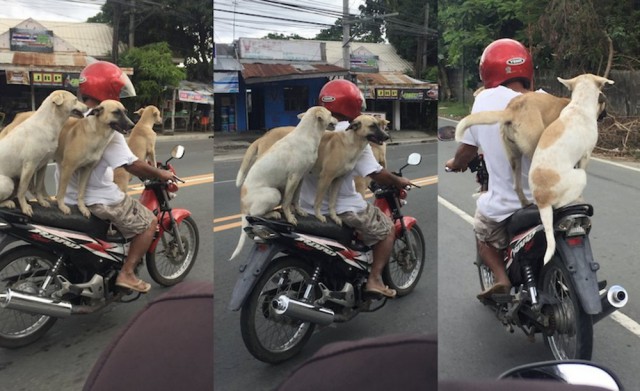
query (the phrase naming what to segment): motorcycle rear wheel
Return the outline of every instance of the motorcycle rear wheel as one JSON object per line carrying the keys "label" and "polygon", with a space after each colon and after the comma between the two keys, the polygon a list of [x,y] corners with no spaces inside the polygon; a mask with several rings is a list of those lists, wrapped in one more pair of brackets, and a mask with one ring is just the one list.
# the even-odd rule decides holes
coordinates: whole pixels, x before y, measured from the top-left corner
{"label": "motorcycle rear wheel", "polygon": [[389,263],[385,267],[382,274],[383,280],[391,288],[396,290],[398,296],[404,296],[410,293],[414,289],[418,282],[422,273],[425,262],[425,246],[424,237],[421,230],[417,224],[405,232],[404,238],[396,238]]}
{"label": "motorcycle rear wheel", "polygon": [[575,359],[590,360],[592,355],[593,341],[593,318],[583,310],[578,298],[575,287],[566,266],[556,256],[544,267],[540,280],[541,291],[561,302],[555,305],[554,315],[552,319],[557,329],[552,335],[545,337],[545,342],[549,347],[555,359],[560,360]]}
{"label": "motorcycle rear wheel", "polygon": [[478,269],[478,273],[481,290],[483,292],[488,289],[494,285],[494,275],[490,268],[485,265],[482,260],[479,254],[476,254],[476,261],[475,263]]}
{"label": "motorcycle rear wheel", "polygon": [[[242,338],[249,352],[258,360],[269,363],[277,363],[287,360],[299,353],[311,336],[316,325],[309,322],[301,322],[285,316],[275,314],[271,305],[273,299],[283,294],[295,299],[301,299],[305,289],[312,273],[312,266],[297,258],[285,256],[274,260],[258,281],[242,307],[240,322]],[[316,292],[312,291],[310,299],[315,299]]]}
{"label": "motorcycle rear wheel", "polygon": [[[48,270],[52,268],[56,262],[55,255],[30,246],[16,248],[5,254],[0,262],[0,292],[4,292],[8,288],[20,293],[31,294],[43,297],[48,297],[56,290],[62,288],[53,281],[48,285],[45,295],[39,295],[38,291],[42,286]],[[6,348],[19,348],[31,344],[43,336],[56,322],[57,318],[45,315],[33,314],[11,309],[0,307],[0,346]],[[29,266],[29,271],[24,270]]]}
{"label": "motorcycle rear wheel", "polygon": [[181,238],[185,251],[183,254],[179,254],[178,246],[173,231],[165,231],[159,241],[154,252],[147,252],[146,257],[146,263],[147,269],[152,279],[159,284],[166,286],[171,286],[176,284],[184,279],[194,265],[198,253],[199,245],[199,234],[197,226],[194,220],[189,216],[182,220],[178,226],[178,231]]}

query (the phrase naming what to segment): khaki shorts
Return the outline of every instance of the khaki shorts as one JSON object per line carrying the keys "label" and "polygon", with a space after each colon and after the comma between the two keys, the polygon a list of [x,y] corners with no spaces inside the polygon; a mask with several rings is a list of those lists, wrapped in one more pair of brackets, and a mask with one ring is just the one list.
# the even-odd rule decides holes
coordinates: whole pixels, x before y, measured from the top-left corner
{"label": "khaki shorts", "polygon": [[101,219],[110,221],[122,234],[126,238],[128,239],[146,231],[155,219],[155,215],[138,201],[125,194],[125,198],[119,204],[113,205],[96,204],[88,206],[92,214]]}
{"label": "khaki shorts", "polygon": [[379,209],[371,204],[368,204],[365,210],[358,213],[350,212],[346,212],[339,215],[343,222],[357,231],[360,239],[368,246],[372,246],[387,237],[393,228],[393,221]]}
{"label": "khaki shorts", "polygon": [[500,222],[497,222],[490,219],[476,211],[474,218],[474,230],[476,234],[476,238],[480,241],[490,244],[494,248],[501,250],[506,248],[509,242],[506,226],[509,219],[506,219]]}

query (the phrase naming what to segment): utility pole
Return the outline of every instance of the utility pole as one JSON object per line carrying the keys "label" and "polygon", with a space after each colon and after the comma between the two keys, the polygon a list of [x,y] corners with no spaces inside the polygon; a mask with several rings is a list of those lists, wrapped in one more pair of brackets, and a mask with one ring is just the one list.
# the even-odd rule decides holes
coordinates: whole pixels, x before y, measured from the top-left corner
{"label": "utility pole", "polygon": [[349,44],[350,38],[350,23],[347,19],[349,15],[349,5],[348,0],[343,0],[343,17],[342,21],[343,29],[342,50],[343,62],[343,66],[345,69],[350,70],[350,48]]}
{"label": "utility pole", "polygon": [[135,0],[130,0],[129,22],[129,48],[131,48],[135,47]]}
{"label": "utility pole", "polygon": [[113,27],[112,50],[112,62],[116,65],[118,61],[119,35],[120,22],[121,14],[121,5],[117,2],[113,2]]}

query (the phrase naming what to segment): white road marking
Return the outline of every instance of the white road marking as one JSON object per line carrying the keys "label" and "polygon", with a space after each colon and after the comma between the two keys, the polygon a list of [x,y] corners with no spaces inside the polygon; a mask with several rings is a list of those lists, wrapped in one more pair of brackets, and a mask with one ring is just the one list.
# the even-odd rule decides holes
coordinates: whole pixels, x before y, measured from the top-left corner
{"label": "white road marking", "polygon": [[[640,325],[635,321],[618,310],[610,315],[610,318],[616,322],[636,336],[640,338]],[[473,217],[468,214],[453,204],[442,197],[438,196],[438,202],[471,225],[473,225]]]}

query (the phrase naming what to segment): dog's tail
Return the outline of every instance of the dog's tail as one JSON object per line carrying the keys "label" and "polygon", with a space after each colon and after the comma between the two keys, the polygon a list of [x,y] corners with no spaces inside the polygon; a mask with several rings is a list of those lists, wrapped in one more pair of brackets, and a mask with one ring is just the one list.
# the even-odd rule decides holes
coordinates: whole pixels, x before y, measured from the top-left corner
{"label": "dog's tail", "polygon": [[539,207],[539,211],[542,223],[544,227],[545,234],[547,246],[544,257],[544,264],[546,265],[551,259],[555,253],[556,245],[554,233],[553,218],[553,210],[551,205],[543,207]]}
{"label": "dog's tail", "polygon": [[243,183],[246,177],[248,171],[255,161],[258,153],[258,144],[255,140],[249,147],[244,154],[243,159],[237,174],[236,181],[236,186],[239,188]]}
{"label": "dog's tail", "polygon": [[244,245],[246,239],[245,228],[249,225],[246,219],[244,214],[242,214],[241,219],[241,231],[239,241],[236,248],[233,253],[229,259],[229,261],[232,261],[241,251]]}
{"label": "dog's tail", "polygon": [[465,130],[469,127],[475,125],[486,125],[496,123],[503,123],[509,121],[509,117],[507,119],[504,111],[485,111],[471,114],[465,117],[457,124],[456,128],[455,137],[456,141],[460,142],[462,140]]}

